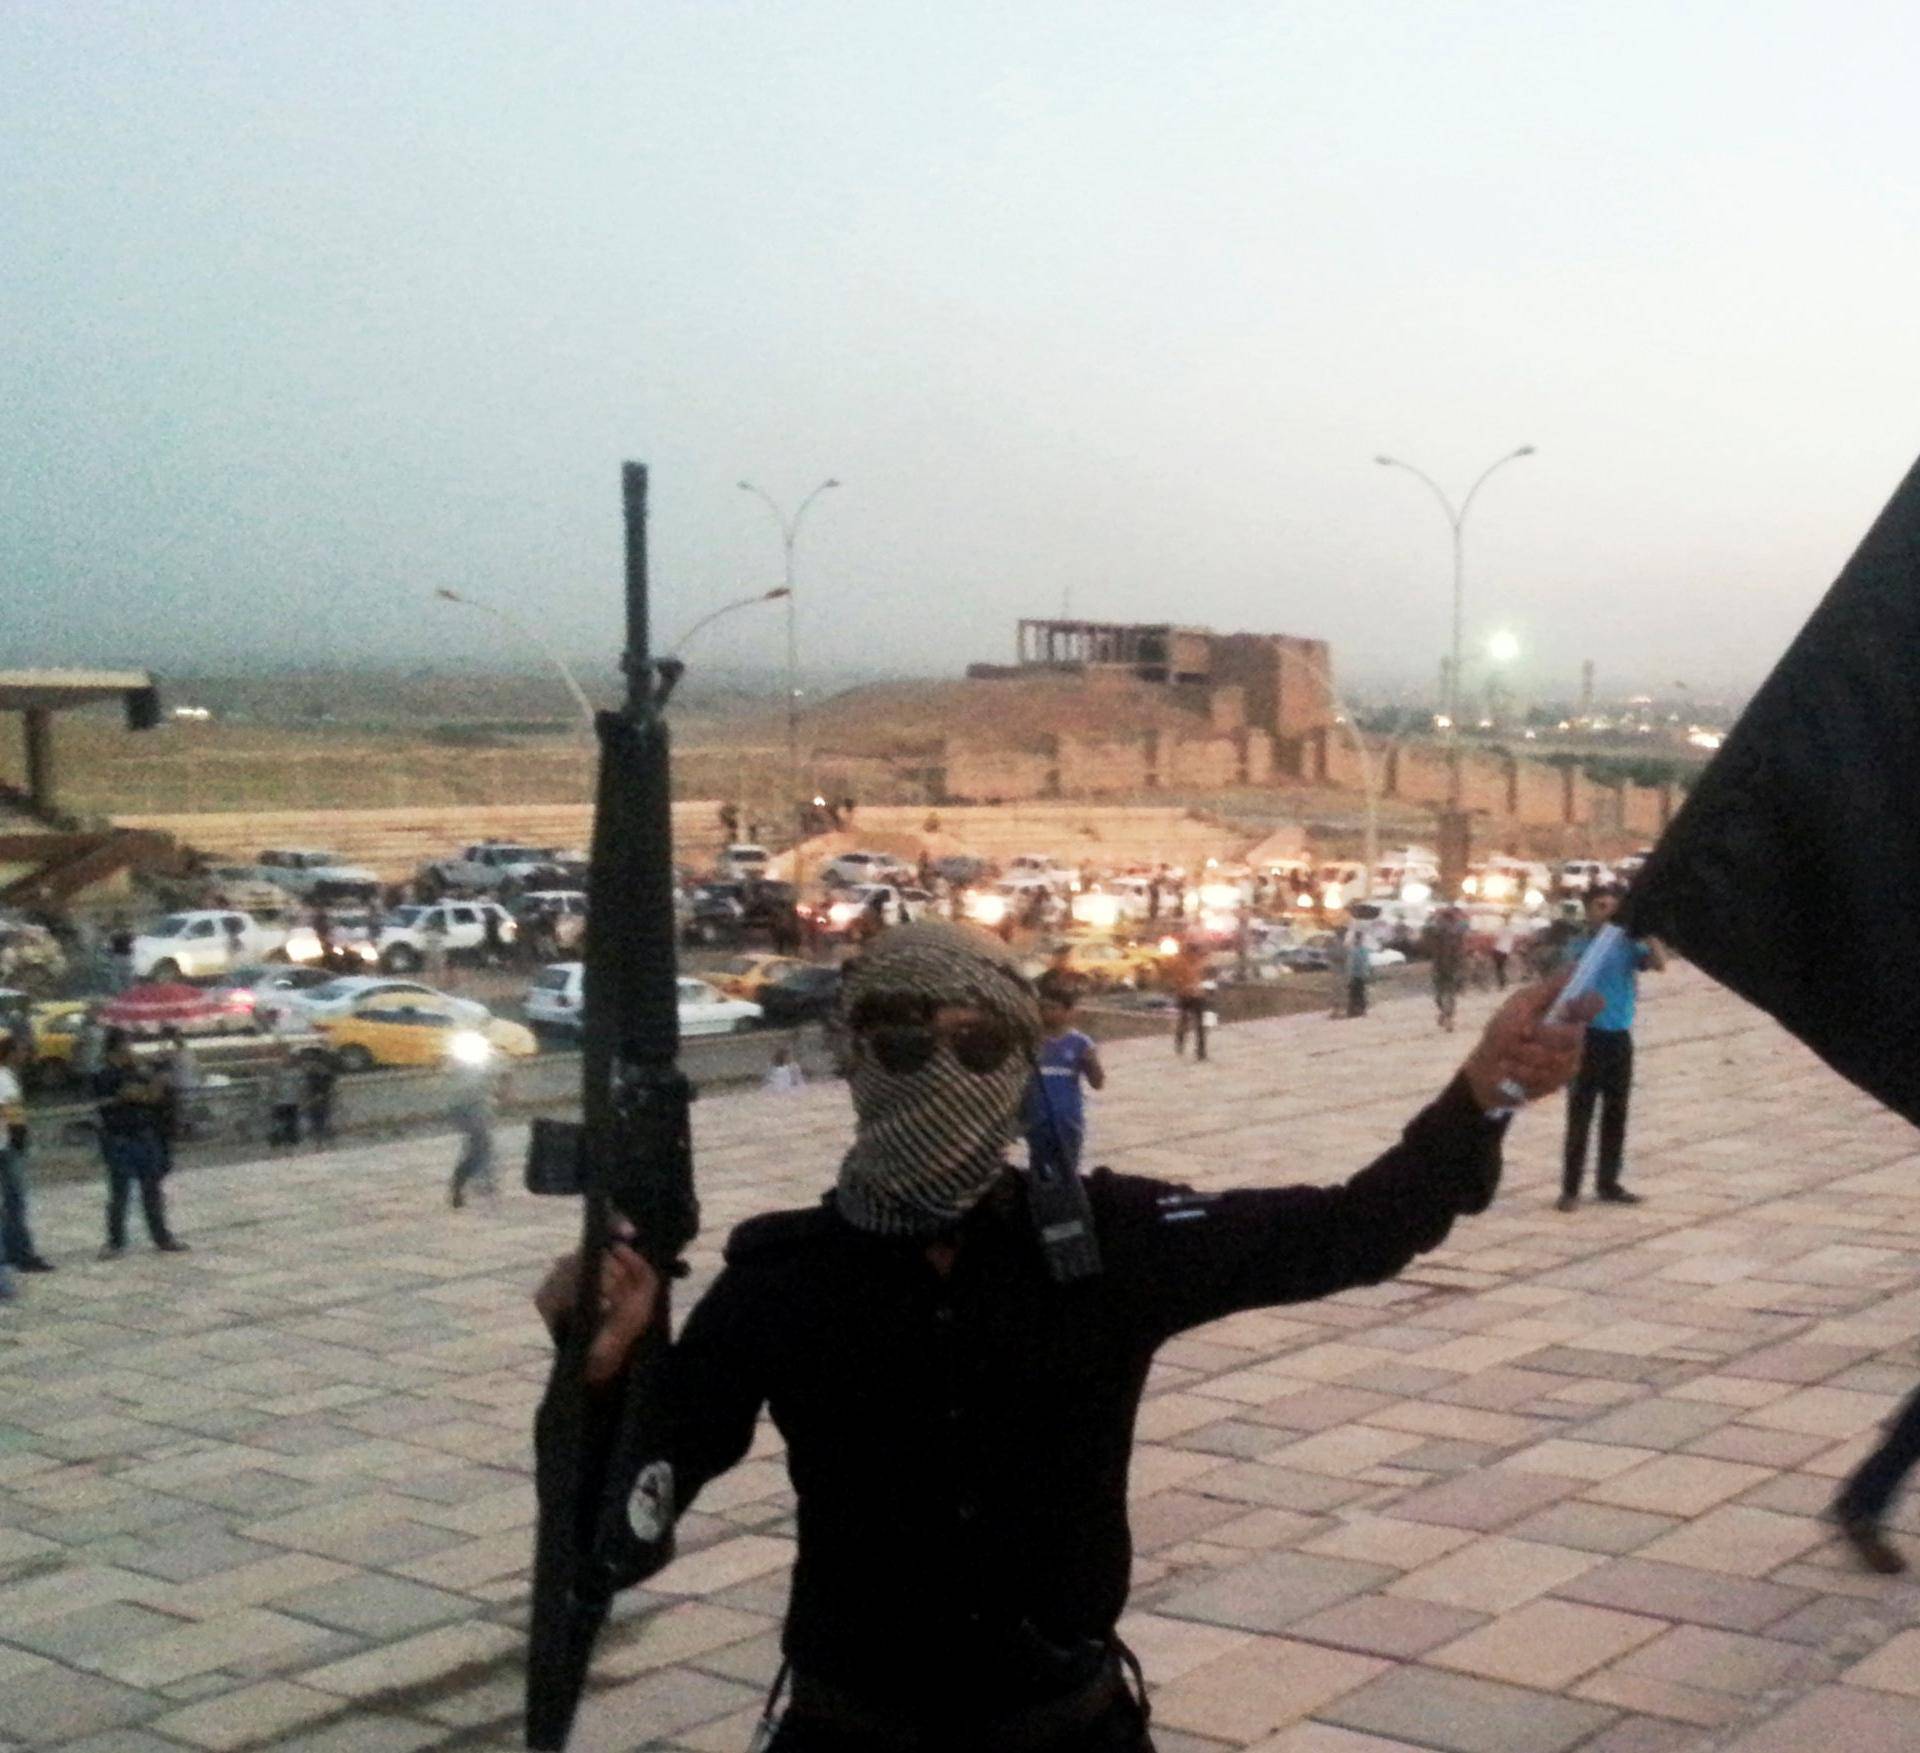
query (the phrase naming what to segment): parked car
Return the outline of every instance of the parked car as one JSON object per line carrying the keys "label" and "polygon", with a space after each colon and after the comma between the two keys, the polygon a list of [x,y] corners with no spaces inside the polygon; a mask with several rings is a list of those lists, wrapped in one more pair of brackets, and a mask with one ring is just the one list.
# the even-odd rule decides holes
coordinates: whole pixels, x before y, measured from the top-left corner
{"label": "parked car", "polygon": [[796,958],[761,953],[736,956],[711,975],[712,982],[728,996],[757,1002],[763,989],[771,983],[809,964]]}
{"label": "parked car", "polygon": [[346,897],[368,898],[377,894],[380,886],[378,875],[369,868],[350,865],[332,851],[300,848],[277,848],[260,851],[254,875],[300,898]]}
{"label": "parked car", "polygon": [[509,881],[524,883],[541,870],[571,861],[564,849],[530,846],[519,843],[490,841],[468,845],[453,857],[428,863],[420,872],[421,879],[443,890],[466,892],[493,892]]}
{"label": "parked car", "polygon": [[1051,958],[1061,947],[1067,950],[1066,970],[1097,989],[1147,987],[1155,983],[1162,959],[1153,943],[1120,943],[1108,938],[1068,939],[1054,946],[1047,959],[1036,963],[1028,970],[1034,975],[1054,965]]}
{"label": "parked car", "polygon": [[525,892],[507,905],[521,933],[536,916],[544,915],[550,920],[555,947],[567,951],[577,950],[585,939],[588,904],[587,894],[578,890],[537,889]]}
{"label": "parked car", "polygon": [[716,864],[717,873],[723,878],[733,880],[747,880],[765,875],[772,857],[766,848],[756,844],[742,842],[730,844],[724,847]]}
{"label": "parked car", "polygon": [[877,903],[880,909],[881,924],[888,926],[905,923],[920,917],[934,899],[928,892],[883,882],[858,885],[828,906],[820,923],[828,934],[843,934],[855,928]]}
{"label": "parked car", "polygon": [[1604,862],[1590,859],[1576,859],[1562,862],[1557,873],[1557,886],[1561,894],[1583,896],[1612,883],[1615,874]]}
{"label": "parked car", "polygon": [[681,938],[687,944],[708,946],[739,943],[746,930],[746,908],[739,892],[739,885],[717,883],[700,886],[691,895],[681,928]]}
{"label": "parked car", "polygon": [[762,988],[758,1001],[766,1022],[778,1027],[793,1027],[803,1023],[833,1020],[838,1002],[841,976],[838,968],[810,964]]}
{"label": "parked car", "polygon": [[239,1022],[265,1028],[278,1010],[297,1010],[296,995],[309,993],[335,982],[336,974],[321,968],[289,964],[256,964],[235,968],[212,990],[215,1000]]}
{"label": "parked car", "polygon": [[349,1014],[360,1006],[377,998],[391,997],[426,1003],[449,1010],[466,1021],[477,1023],[492,1014],[484,1003],[446,994],[426,985],[401,978],[353,975],[330,978],[319,984],[282,990],[278,1006],[313,1024]]}
{"label": "parked car", "polygon": [[[537,1028],[578,1034],[584,1023],[583,963],[575,962],[549,964],[535,976],[523,1002],[523,1015]],[[677,982],[679,1030],[683,1037],[744,1032],[762,1020],[761,1006],[728,996],[704,980],[682,975]]]}
{"label": "parked car", "polygon": [[901,862],[895,855],[880,852],[855,850],[839,854],[825,865],[820,874],[820,881],[829,887],[848,888],[886,880],[890,874],[902,869]]}
{"label": "parked car", "polygon": [[373,915],[365,912],[330,912],[328,916],[327,943],[323,945],[318,927],[310,922],[297,923],[289,929],[282,952],[290,962],[306,965],[321,965],[328,949],[336,962],[347,966],[362,965],[369,967],[378,966],[380,954],[375,938]]}
{"label": "parked car", "polygon": [[1016,855],[1009,860],[1002,874],[1006,879],[1036,879],[1060,894],[1068,892],[1077,884],[1077,872],[1059,864],[1049,855],[1034,853]]}
{"label": "parked car", "polygon": [[287,935],[285,929],[266,925],[249,914],[230,910],[193,910],[167,915],[136,935],[133,944],[133,972],[139,978],[162,981],[220,974],[239,966],[260,962],[283,947]]}
{"label": "parked car", "polygon": [[335,1064],[346,1073],[382,1067],[438,1067],[453,1063],[471,1063],[476,1040],[501,1056],[521,1058],[537,1054],[538,1042],[529,1028],[488,1014],[478,1020],[446,1004],[443,995],[388,992],[370,997],[346,1013],[321,1020],[316,1025]]}
{"label": "parked car", "polygon": [[505,907],[493,900],[451,900],[428,905],[405,905],[384,916],[374,941],[379,967],[394,974],[416,971],[425,965],[430,944],[436,935],[449,956],[475,956],[487,945],[487,920],[495,920],[501,944],[511,946],[517,935],[517,923]]}
{"label": "parked car", "polygon": [[1554,886],[1552,874],[1545,865],[1504,855],[1496,855],[1471,869],[1461,884],[1464,898],[1520,909],[1539,909]]}

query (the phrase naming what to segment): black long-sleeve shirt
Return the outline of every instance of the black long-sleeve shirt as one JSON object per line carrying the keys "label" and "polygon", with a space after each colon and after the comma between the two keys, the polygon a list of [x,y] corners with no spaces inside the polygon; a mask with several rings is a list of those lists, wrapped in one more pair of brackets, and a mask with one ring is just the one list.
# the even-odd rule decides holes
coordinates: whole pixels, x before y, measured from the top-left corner
{"label": "black long-sleeve shirt", "polygon": [[845,1222],[831,1205],[758,1217],[733,1232],[722,1272],[694,1309],[670,1354],[672,1449],[680,1506],[746,1453],[763,1403],[784,1437],[798,1504],[798,1553],[783,1647],[798,1669],[881,1705],[960,1700],[981,1711],[1016,1707],[1047,1687],[1030,1660],[1039,1640],[1061,1648],[1109,1634],[1125,1605],[1132,1555],[1125,1494],[1136,1413],[1155,1348],[1175,1333],[1247,1308],[1305,1300],[1388,1278],[1445,1237],[1456,1215],[1484,1210],[1499,1180],[1501,1132],[1457,1079],[1384,1156],[1344,1185],[1199,1193],[1164,1182],[1098,1170],[1087,1181],[1105,1268],[1099,1277],[1064,1286],[1050,1279],[1013,1172],[962,1224],[950,1274],[934,1270],[923,1242],[876,1237]]}

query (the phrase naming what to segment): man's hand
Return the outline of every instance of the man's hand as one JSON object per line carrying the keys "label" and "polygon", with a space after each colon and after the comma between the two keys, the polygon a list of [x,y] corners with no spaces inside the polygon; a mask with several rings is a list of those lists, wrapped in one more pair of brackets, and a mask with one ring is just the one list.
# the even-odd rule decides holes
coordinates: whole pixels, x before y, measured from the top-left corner
{"label": "man's hand", "polygon": [[1474,1098],[1484,1111],[1513,1105],[1511,1096],[1501,1085],[1511,1083],[1533,1101],[1565,1086],[1578,1071],[1586,1024],[1602,1007],[1600,996],[1590,993],[1574,1003],[1565,1021],[1548,1024],[1546,1016],[1566,979],[1562,977],[1524,987],[1507,999],[1488,1022],[1481,1039],[1462,1068]]}
{"label": "man's hand", "polygon": [[[624,1238],[611,1243],[600,1271],[601,1320],[586,1360],[586,1380],[591,1387],[603,1386],[619,1374],[636,1342],[649,1329],[658,1303],[660,1280],[656,1271]],[[577,1251],[558,1257],[535,1294],[534,1303],[550,1333],[557,1338],[562,1324],[578,1304],[582,1254]]]}

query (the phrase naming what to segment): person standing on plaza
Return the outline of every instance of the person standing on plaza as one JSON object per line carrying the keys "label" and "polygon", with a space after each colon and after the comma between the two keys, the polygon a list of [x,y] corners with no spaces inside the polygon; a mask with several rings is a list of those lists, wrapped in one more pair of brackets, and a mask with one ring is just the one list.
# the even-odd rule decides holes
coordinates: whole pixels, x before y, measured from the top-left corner
{"label": "person standing on plaza", "polygon": [[1077,1173],[1087,1128],[1082,1084],[1096,1091],[1105,1088],[1105,1072],[1093,1039],[1074,1026],[1079,983],[1071,978],[1057,980],[1050,971],[1035,984],[1043,1033],[1023,1111],[1023,1125],[1033,1168],[1051,1167]]}
{"label": "person standing on plaza", "polygon": [[134,934],[124,915],[116,915],[107,939],[111,987],[115,993],[124,993],[134,984]]}
{"label": "person standing on plaza", "polygon": [[331,1142],[333,1135],[333,1113],[338,1074],[332,1060],[322,1052],[306,1056],[302,1066],[302,1106],[309,1140],[319,1147]]}
{"label": "person standing on plaza", "polygon": [[1348,927],[1345,962],[1345,979],[1347,999],[1346,1016],[1350,1019],[1364,1017],[1368,1012],[1369,989],[1373,975],[1372,949],[1366,934],[1360,926],[1355,924]]}
{"label": "person standing on plaza", "polygon": [[1197,939],[1188,937],[1181,940],[1175,954],[1166,964],[1165,980],[1176,1001],[1176,1022],[1173,1042],[1176,1055],[1184,1055],[1186,1038],[1190,1025],[1194,1033],[1196,1062],[1207,1060],[1207,1013],[1208,957]]}
{"label": "person standing on plaza", "polygon": [[290,1042],[280,1041],[267,1075],[267,1097],[271,1115],[269,1144],[295,1146],[300,1141],[300,1115],[305,1093],[304,1077]]}
{"label": "person standing on plaza", "polygon": [[18,1041],[11,1035],[0,1039],[0,1275],[8,1268],[28,1273],[53,1271],[53,1266],[39,1255],[31,1235],[25,1180],[29,1136],[23,1090],[16,1068]]}
{"label": "person standing on plaza", "polygon": [[154,1246],[160,1252],[186,1252],[188,1246],[173,1236],[168,1221],[164,1190],[165,1171],[161,1135],[167,1093],[164,1073],[141,1064],[127,1035],[115,1029],[106,1037],[103,1066],[93,1079],[100,1144],[107,1176],[106,1239],[99,1256],[103,1260],[117,1259],[125,1252],[127,1207],[133,1190],[138,1187],[145,1223]]}
{"label": "person standing on plaza", "polygon": [[[1503,1004],[1455,1077],[1373,1164],[1338,1185],[1237,1185],[1218,1191],[1097,1169],[1083,1181],[1098,1242],[1098,1270],[1062,1283],[1048,1269],[1026,1178],[1006,1164],[1041,1027],[1036,1001],[1010,955],[958,928],[923,925],[890,934],[851,972],[845,995],[855,1132],[826,1199],[750,1219],[727,1240],[723,1268],[657,1362],[662,1461],[676,1515],[748,1454],[764,1407],[782,1430],[798,1495],[798,1550],[781,1642],[788,1696],[766,1753],[874,1753],[907,1748],[975,1753],[1152,1753],[1152,1734],[1117,1627],[1126,1608],[1132,1543],[1126,1490],[1138,1408],[1157,1352],[1175,1336],[1236,1312],[1306,1301],[1389,1279],[1494,1199],[1507,1109],[1562,1087],[1577,1061],[1581,1028],[1548,1022],[1551,989],[1531,988]],[[659,1309],[660,1277],[624,1236],[597,1262],[564,1255],[535,1293],[535,1309],[556,1336],[579,1305],[583,1273],[592,1273],[602,1315],[584,1365],[589,1386],[614,1388]],[[1242,1184],[1245,1164],[1214,1161],[1207,1172]]]}
{"label": "person standing on plaza", "polygon": [[445,908],[436,906],[429,909],[422,924],[423,955],[428,982],[436,986],[442,985],[446,979],[448,959],[448,931]]}
{"label": "person standing on plaza", "polygon": [[[1639,1204],[1641,1197],[1621,1185],[1634,1054],[1632,1032],[1637,1010],[1638,975],[1641,970],[1660,972],[1667,966],[1663,948],[1655,939],[1627,943],[1624,953],[1611,961],[1596,987],[1603,1006],[1588,1026],[1581,1066],[1568,1090],[1562,1190],[1555,1209],[1570,1213],[1579,1203],[1589,1136],[1596,1105],[1600,1111],[1595,1197],[1602,1202]],[[1603,887],[1592,892],[1585,901],[1586,929],[1567,940],[1560,953],[1563,966],[1575,965],[1593,937],[1618,909],[1620,891]]]}

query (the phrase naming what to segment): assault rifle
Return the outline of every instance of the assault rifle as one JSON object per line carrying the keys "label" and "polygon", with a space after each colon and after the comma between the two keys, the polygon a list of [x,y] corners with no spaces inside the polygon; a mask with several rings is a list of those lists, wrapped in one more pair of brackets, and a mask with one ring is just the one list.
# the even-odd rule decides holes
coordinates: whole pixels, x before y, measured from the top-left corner
{"label": "assault rifle", "polygon": [[[591,905],[585,939],[583,1122],[535,1121],[526,1180],[532,1192],[584,1194],[585,1214],[577,1303],[561,1331],[554,1369],[535,1421],[538,1516],[527,1688],[526,1745],[543,1753],[563,1749],[574,1720],[593,1649],[615,1593],[652,1575],[674,1556],[675,1485],[662,1447],[661,1382],[670,1336],[669,1286],[698,1227],[688,1113],[692,1089],[679,1067],[668,733],[663,711],[682,665],[649,656],[645,465],[627,462],[622,472],[626,523],[627,697],[622,709],[597,714],[600,759],[589,877]],[[631,1223],[637,1247],[661,1276],[661,1297],[652,1323],[616,1384],[597,1391],[586,1386],[586,1358],[600,1321],[598,1268],[621,1217]]]}

